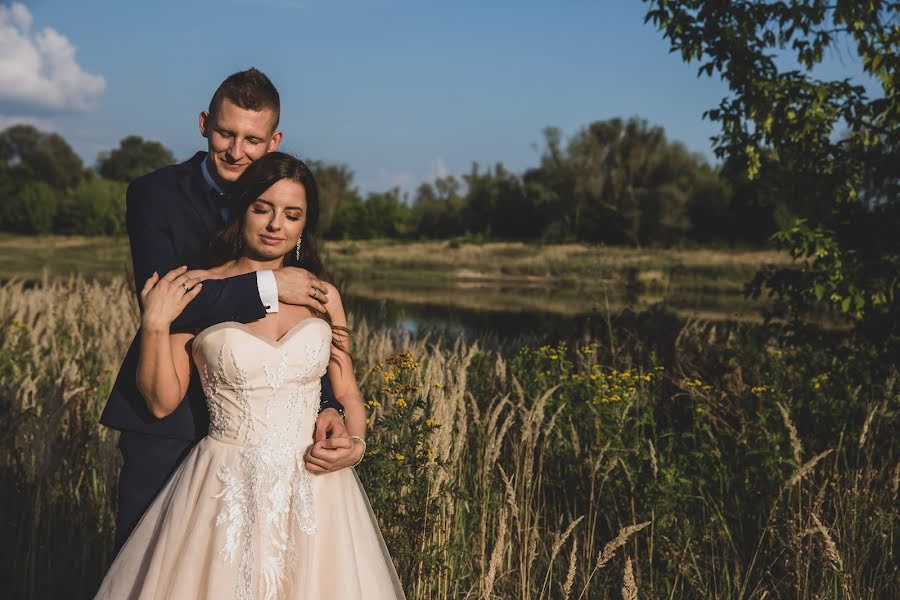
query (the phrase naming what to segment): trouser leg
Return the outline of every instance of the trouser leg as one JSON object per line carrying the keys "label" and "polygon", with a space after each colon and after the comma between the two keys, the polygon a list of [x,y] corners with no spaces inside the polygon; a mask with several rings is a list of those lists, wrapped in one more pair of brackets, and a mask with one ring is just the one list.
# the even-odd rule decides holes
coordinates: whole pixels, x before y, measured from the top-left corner
{"label": "trouser leg", "polygon": [[163,487],[169,478],[196,442],[166,438],[131,432],[120,433],[119,448],[123,458],[123,463],[118,482],[118,503],[116,519],[115,551],[118,552],[143,514]]}

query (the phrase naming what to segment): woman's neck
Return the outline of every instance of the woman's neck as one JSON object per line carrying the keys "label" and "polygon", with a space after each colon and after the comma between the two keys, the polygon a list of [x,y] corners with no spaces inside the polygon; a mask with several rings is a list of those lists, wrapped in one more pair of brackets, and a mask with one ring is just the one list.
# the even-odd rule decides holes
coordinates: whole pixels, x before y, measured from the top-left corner
{"label": "woman's neck", "polygon": [[284,258],[280,257],[276,259],[266,260],[261,260],[246,256],[241,256],[224,265],[227,271],[230,275],[236,275],[265,270],[274,270],[279,269],[283,266]]}

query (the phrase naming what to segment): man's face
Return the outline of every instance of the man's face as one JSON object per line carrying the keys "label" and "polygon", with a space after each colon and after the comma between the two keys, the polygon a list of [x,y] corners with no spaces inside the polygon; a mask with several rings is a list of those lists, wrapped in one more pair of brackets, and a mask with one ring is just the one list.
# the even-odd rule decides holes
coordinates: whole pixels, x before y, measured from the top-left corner
{"label": "man's face", "polygon": [[200,113],[200,132],[207,139],[209,156],[207,164],[213,177],[221,184],[228,186],[236,181],[250,163],[277,149],[282,137],[282,132],[274,130],[274,113],[270,110],[255,111],[241,108],[224,98],[214,116],[210,116],[207,112]]}

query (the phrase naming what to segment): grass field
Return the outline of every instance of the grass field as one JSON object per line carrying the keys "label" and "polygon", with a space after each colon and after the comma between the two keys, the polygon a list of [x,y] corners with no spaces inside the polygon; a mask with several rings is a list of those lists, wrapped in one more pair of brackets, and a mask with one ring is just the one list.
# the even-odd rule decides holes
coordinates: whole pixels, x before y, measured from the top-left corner
{"label": "grass field", "polygon": [[[578,244],[537,245],[517,242],[469,243],[457,241],[400,242],[389,240],[332,241],[322,244],[325,263],[349,295],[362,298],[493,311],[536,311],[572,315],[625,307],[642,308],[664,300],[677,312],[705,318],[736,318],[756,313],[761,304],[742,297],[743,286],[762,264],[787,264],[787,255],[771,251],[637,249]],[[89,279],[109,280],[127,274],[130,262],[127,239],[48,236],[29,237],[5,235],[0,236],[0,279],[40,280],[45,272],[52,279],[77,273]]]}

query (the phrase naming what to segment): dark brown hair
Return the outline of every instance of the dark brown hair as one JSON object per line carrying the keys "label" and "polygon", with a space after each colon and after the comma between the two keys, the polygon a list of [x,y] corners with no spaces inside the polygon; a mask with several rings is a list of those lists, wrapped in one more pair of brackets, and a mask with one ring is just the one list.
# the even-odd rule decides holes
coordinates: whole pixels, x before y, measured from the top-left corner
{"label": "dark brown hair", "polygon": [[[216,265],[238,258],[242,252],[242,237],[248,209],[266,190],[279,181],[289,179],[303,186],[306,197],[306,221],[301,236],[301,259],[297,261],[294,249],[285,255],[283,265],[304,268],[326,282],[328,277],[319,255],[315,238],[320,209],[317,183],[309,167],[302,161],[286,153],[272,152],[251,163],[234,185],[228,221],[223,229],[214,234],[210,242],[210,263]],[[337,335],[332,336],[334,345],[345,352],[349,352],[339,338],[346,339],[350,332],[347,328],[333,325],[327,312],[323,313],[313,310],[317,316],[327,321]]]}
{"label": "dark brown hair", "polygon": [[232,74],[225,79],[216,90],[209,104],[208,113],[211,118],[215,117],[216,112],[225,98],[243,109],[256,111],[271,110],[274,115],[273,131],[277,128],[280,118],[280,97],[278,91],[266,75],[257,69],[252,68]]}

